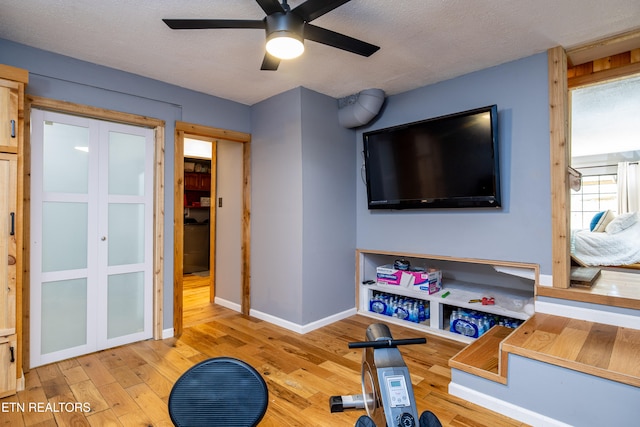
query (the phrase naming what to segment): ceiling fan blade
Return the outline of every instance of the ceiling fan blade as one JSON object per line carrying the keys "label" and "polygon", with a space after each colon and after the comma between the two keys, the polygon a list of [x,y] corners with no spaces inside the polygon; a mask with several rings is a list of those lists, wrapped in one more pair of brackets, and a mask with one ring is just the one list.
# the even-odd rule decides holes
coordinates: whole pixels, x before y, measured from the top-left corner
{"label": "ceiling fan blade", "polygon": [[256,1],[265,13],[268,15],[278,12],[285,12],[282,6],[278,1],[279,0],[256,0]]}
{"label": "ceiling fan blade", "polygon": [[166,25],[173,29],[220,29],[239,28],[262,29],[266,28],[263,20],[245,20],[223,19],[163,19]]}
{"label": "ceiling fan blade", "polygon": [[304,30],[304,38],[310,40],[364,56],[368,57],[380,49],[379,47],[357,39],[310,24],[306,24]]}
{"label": "ceiling fan blade", "polygon": [[307,1],[294,8],[292,12],[303,18],[304,21],[309,22],[325,14],[350,1],[351,0],[307,0]]}
{"label": "ceiling fan blade", "polygon": [[280,59],[266,52],[262,63],[261,70],[275,71],[277,70],[280,63]]}

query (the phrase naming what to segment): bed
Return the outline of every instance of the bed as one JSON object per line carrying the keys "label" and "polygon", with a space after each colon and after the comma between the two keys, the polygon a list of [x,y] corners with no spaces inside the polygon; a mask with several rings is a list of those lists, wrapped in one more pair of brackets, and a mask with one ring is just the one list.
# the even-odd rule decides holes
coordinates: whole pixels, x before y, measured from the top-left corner
{"label": "bed", "polygon": [[605,211],[596,216],[592,222],[590,229],[572,231],[571,242],[571,250],[572,258],[579,264],[585,266],[612,266],[640,270],[640,212],[627,213],[616,216],[609,211]]}

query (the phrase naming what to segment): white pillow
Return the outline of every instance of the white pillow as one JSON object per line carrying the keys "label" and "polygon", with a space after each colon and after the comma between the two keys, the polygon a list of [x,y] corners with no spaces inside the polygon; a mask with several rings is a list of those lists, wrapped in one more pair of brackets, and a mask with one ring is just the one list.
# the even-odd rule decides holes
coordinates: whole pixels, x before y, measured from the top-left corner
{"label": "white pillow", "polygon": [[601,216],[597,223],[592,230],[594,232],[605,232],[607,225],[615,218],[615,214],[610,210],[606,210]]}
{"label": "white pillow", "polygon": [[630,212],[618,216],[611,221],[606,227],[605,231],[610,234],[618,233],[626,229],[635,224],[638,220],[638,212]]}

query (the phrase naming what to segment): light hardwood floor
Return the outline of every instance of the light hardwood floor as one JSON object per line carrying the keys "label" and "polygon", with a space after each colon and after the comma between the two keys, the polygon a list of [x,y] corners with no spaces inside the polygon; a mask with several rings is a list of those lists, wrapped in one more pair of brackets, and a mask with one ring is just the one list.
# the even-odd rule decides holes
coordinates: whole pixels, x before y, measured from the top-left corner
{"label": "light hardwood floor", "polygon": [[[373,320],[356,315],[303,335],[298,334],[263,321],[208,303],[207,290],[190,283],[185,286],[185,298],[191,299],[185,309],[185,333],[179,338],[141,342],[104,351],[33,369],[26,374],[26,390],[0,401],[0,425],[21,426],[172,426],[166,405],[172,386],[182,373],[199,361],[218,356],[237,357],[254,366],[265,378],[269,391],[269,405],[260,427],[283,426],[317,427],[353,426],[362,412],[329,413],[329,399],[331,395],[360,393],[360,373],[361,351],[348,349],[348,342],[364,340],[365,329]],[[459,343],[419,333],[393,325],[389,325],[395,339],[426,336],[428,344],[400,347],[410,371],[419,412],[429,409],[437,415],[445,427],[480,427],[523,426],[523,424],[447,394],[450,377],[449,359],[464,346]],[[70,410],[70,405],[85,404],[91,411]]]}

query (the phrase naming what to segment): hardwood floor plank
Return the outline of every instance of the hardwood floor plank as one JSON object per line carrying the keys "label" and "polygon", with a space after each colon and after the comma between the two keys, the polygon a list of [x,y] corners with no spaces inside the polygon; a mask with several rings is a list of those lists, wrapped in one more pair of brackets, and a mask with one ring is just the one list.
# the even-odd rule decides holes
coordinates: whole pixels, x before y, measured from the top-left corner
{"label": "hardwood floor plank", "polygon": [[549,348],[549,354],[560,358],[564,358],[572,360],[576,360],[579,353],[589,334],[589,331],[582,328],[578,329],[574,328],[567,328],[559,334],[557,338]]}
{"label": "hardwood floor plank", "polygon": [[594,323],[580,351],[575,360],[580,363],[591,366],[603,369],[607,369],[609,365],[617,331],[617,327],[615,326]]}
{"label": "hardwood floor plank", "polygon": [[21,403],[16,395],[13,395],[2,399],[1,403],[5,405],[2,411],[2,417],[0,417],[0,425],[10,427],[21,427],[25,426],[25,423],[22,414],[26,409],[19,406]]}
{"label": "hardwood floor plank", "polygon": [[82,410],[75,406],[78,403],[73,400],[73,395],[62,395],[49,399],[49,403],[53,405],[53,412],[57,425],[61,427],[74,427],[91,426]]}
{"label": "hardwood floor plank", "polygon": [[103,411],[87,416],[87,420],[91,427],[125,427],[111,409]]}
{"label": "hardwood floor plank", "polygon": [[82,369],[86,374],[87,377],[98,387],[102,385],[111,383],[116,381],[116,380],[106,367],[102,363],[95,353],[77,358],[80,364]]}
{"label": "hardwood floor plank", "polygon": [[108,404],[91,380],[87,379],[87,380],[69,385],[75,398],[75,402],[84,403],[88,404],[92,412],[98,412],[109,408]]}
{"label": "hardwood floor plank", "polygon": [[169,422],[171,424],[168,412],[167,402],[163,401],[147,384],[143,383],[130,387],[126,390],[132,398],[142,410],[147,417],[152,420],[153,425],[157,425],[158,423]]}
{"label": "hardwood floor plank", "polygon": [[78,365],[68,369],[62,369],[62,373],[66,379],[67,383],[71,385],[85,381],[90,380],[83,368],[79,365]]}
{"label": "hardwood floor plank", "polygon": [[139,377],[138,377],[134,370],[126,366],[120,366],[122,367],[115,368],[111,370],[111,373],[121,387],[125,388],[125,389],[134,385],[142,383],[144,381]]}
{"label": "hardwood floor plank", "polygon": [[108,403],[109,407],[108,411],[116,417],[116,419],[129,413],[133,413],[140,409],[134,400],[120,384],[116,382],[100,386],[98,389],[106,402]]}
{"label": "hardwood floor plank", "polygon": [[610,363],[608,368],[613,371],[620,372],[627,372],[640,378],[640,363],[638,363],[638,356],[640,353],[640,338],[635,330],[619,327],[617,333],[617,339],[613,349]]}

